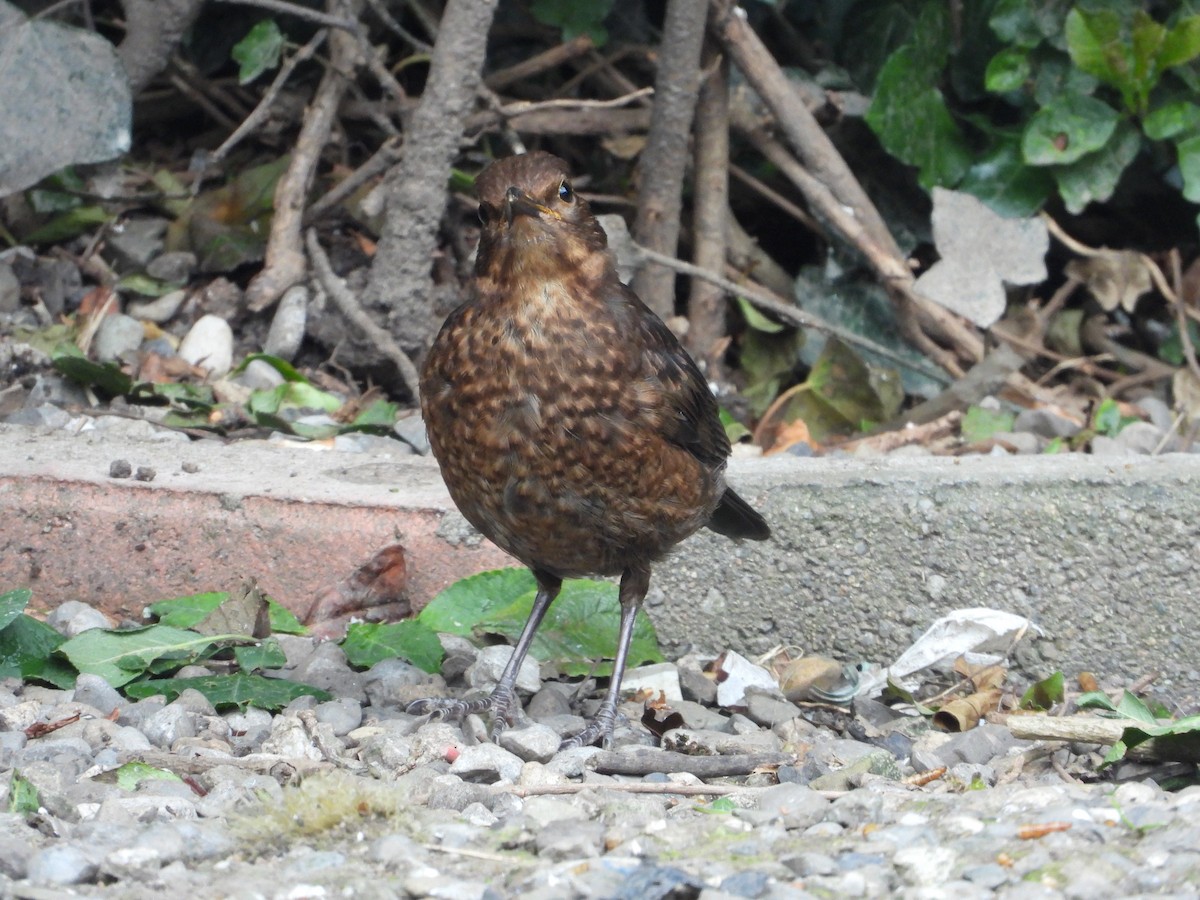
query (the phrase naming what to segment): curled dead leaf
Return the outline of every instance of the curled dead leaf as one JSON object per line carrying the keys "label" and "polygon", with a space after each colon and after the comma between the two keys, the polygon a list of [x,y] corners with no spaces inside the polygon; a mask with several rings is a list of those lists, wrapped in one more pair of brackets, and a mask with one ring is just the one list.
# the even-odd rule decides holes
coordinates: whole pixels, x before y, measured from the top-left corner
{"label": "curled dead leaf", "polygon": [[961,732],[969,730],[977,726],[982,718],[997,708],[1003,692],[997,688],[990,688],[949,702],[934,714],[932,721],[934,727],[946,732]]}
{"label": "curled dead leaf", "polygon": [[1093,692],[1099,690],[1099,685],[1094,675],[1089,672],[1081,672],[1078,676],[1078,683],[1081,691],[1086,692]]}
{"label": "curled dead leaf", "polygon": [[779,676],[780,686],[788,701],[810,701],[840,703],[848,702],[857,684],[848,684],[843,664],[835,660],[818,656],[805,656],[790,662]]}
{"label": "curled dead leaf", "polygon": [[946,766],[942,766],[922,773],[918,773],[904,779],[904,783],[911,786],[921,787],[940,779],[945,775],[948,770]]}

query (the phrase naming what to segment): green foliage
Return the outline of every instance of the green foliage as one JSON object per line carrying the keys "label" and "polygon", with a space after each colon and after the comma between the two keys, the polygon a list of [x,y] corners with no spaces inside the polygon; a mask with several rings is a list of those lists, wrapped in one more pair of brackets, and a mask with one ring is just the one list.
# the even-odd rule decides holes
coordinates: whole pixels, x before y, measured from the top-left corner
{"label": "green foliage", "polygon": [[415,619],[386,624],[368,623],[354,623],[349,626],[346,636],[341,645],[350,664],[364,668],[372,666],[381,660],[398,657],[406,659],[426,672],[434,673],[439,670],[444,654],[443,649],[435,631],[422,621]]}
{"label": "green foliage", "polygon": [[332,695],[322,689],[282,679],[242,673],[184,678],[149,679],[126,685],[125,692],[130,698],[139,699],[159,695],[165,696],[169,702],[188,689],[197,690],[219,709],[255,707],[269,711],[279,711],[300,696],[312,696],[321,701],[332,699]]}
{"label": "green foliage", "polygon": [[1050,710],[1055,704],[1063,702],[1065,696],[1064,683],[1064,677],[1061,671],[1056,672],[1030,686],[1022,696],[1019,705],[1021,709],[1036,710]]}
{"label": "green foliage", "polygon": [[146,627],[121,631],[90,629],[68,640],[58,648],[79,672],[99,675],[115,687],[120,687],[151,670],[155,663],[165,661],[174,668],[208,658],[222,642],[251,641],[248,637],[240,635],[210,636],[166,625],[152,625]]}
{"label": "green foliage", "polygon": [[[596,660],[611,659],[615,652],[620,609],[616,584],[586,580],[567,580],[535,636],[531,651],[539,661],[555,663],[565,674],[609,674],[612,664],[596,664]],[[422,611],[416,620],[434,631],[469,636],[500,634],[515,642],[527,620],[536,592],[536,582],[528,570],[511,568],[490,571],[457,582],[439,594]],[[643,612],[638,614],[628,663],[632,666],[662,660],[653,626]]]}
{"label": "green foliage", "polygon": [[1111,197],[1126,170],[1144,147],[1157,142],[1171,142],[1179,170],[1175,183],[1187,200],[1200,203],[1200,106],[1194,100],[1200,81],[1194,62],[1200,57],[1200,15],[1191,14],[1192,5],[1176,0],[1160,5],[1153,16],[1138,4],[1087,0],[1083,2],[1002,0],[969,5],[961,21],[952,25],[946,5],[933,0],[902,4],[908,16],[886,14],[898,4],[866,0],[858,4],[891,23],[883,61],[877,72],[867,122],[890,153],[916,169],[920,185],[952,187],[971,192],[1003,214],[1030,214],[1057,193],[1072,214]]}
{"label": "green foliage", "polygon": [[41,805],[39,795],[35,785],[14,769],[9,784],[9,793],[8,812],[14,814],[22,816],[30,816],[37,813]]}
{"label": "green foliage", "polygon": [[249,31],[243,39],[232,48],[231,56],[239,65],[239,84],[245,85],[255,80],[266,71],[274,68],[278,65],[285,42],[285,38],[274,20],[268,19],[259,22]]}
{"label": "green foliage", "polygon": [[1099,403],[1093,414],[1093,428],[1096,433],[1109,437],[1116,437],[1124,427],[1138,420],[1134,417],[1122,416],[1117,402],[1109,396]]}
{"label": "green foliage", "polygon": [[176,773],[137,761],[132,761],[124,764],[115,771],[116,780],[119,787],[127,791],[136,791],[143,782],[152,781],[170,781],[183,783],[181,779]]}
{"label": "green foliage", "polygon": [[967,442],[974,443],[990,439],[997,432],[1011,432],[1016,417],[1014,413],[998,410],[985,409],[977,406],[971,406],[964,415],[961,425],[962,436]]}
{"label": "green foliage", "polygon": [[68,688],[74,685],[75,674],[52,655],[65,639],[48,625],[23,613],[32,595],[28,588],[0,594],[0,677],[17,677],[27,680],[44,682],[59,688]]}
{"label": "green foliage", "polygon": [[608,34],[602,23],[612,10],[612,0],[533,0],[529,8],[535,18],[544,24],[561,28],[563,40],[570,40],[580,35],[588,35],[597,47],[602,46],[607,40]]}
{"label": "green foliage", "polygon": [[1114,703],[1106,693],[1095,691],[1080,696],[1076,704],[1081,708],[1093,708],[1107,711],[1137,723],[1124,729],[1121,739],[1113,745],[1105,756],[1102,767],[1107,766],[1123,758],[1129,749],[1152,739],[1165,748],[1175,744],[1194,748],[1200,740],[1200,715],[1194,715],[1172,721],[1160,721],[1146,704],[1128,691],[1124,691],[1120,700]]}

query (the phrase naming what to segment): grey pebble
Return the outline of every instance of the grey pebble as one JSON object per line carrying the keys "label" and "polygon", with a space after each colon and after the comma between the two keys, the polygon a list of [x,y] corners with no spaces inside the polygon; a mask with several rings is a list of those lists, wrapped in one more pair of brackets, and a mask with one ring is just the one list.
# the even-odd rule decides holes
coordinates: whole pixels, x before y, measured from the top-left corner
{"label": "grey pebble", "polygon": [[296,285],[286,291],[278,304],[266,339],[263,346],[263,352],[290,362],[294,360],[305,335],[309,289],[303,285]]}
{"label": "grey pebble", "polygon": [[88,853],[77,847],[68,844],[48,847],[35,853],[28,862],[27,879],[35,884],[66,885],[84,884],[92,881],[99,872],[99,864]]}
{"label": "grey pebble", "polygon": [[96,360],[102,363],[109,363],[126,359],[136,353],[144,338],[144,328],[138,320],[123,314],[113,314],[104,317],[96,332],[92,347]]}

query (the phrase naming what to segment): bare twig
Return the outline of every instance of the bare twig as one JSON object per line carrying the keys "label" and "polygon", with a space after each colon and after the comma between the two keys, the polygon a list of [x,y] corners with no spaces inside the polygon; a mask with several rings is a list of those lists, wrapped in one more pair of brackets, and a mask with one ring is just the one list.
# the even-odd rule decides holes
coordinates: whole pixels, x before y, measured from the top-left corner
{"label": "bare twig", "polygon": [[510,85],[536,76],[543,72],[586,53],[594,48],[593,41],[585,33],[511,66],[492,73],[485,80],[486,87],[494,91],[501,91]]}
{"label": "bare twig", "polygon": [[[636,241],[657,251],[674,257],[678,245],[684,176],[688,156],[687,149],[700,80],[700,57],[709,0],[667,0],[655,82],[655,102],[646,144],[638,160],[638,210],[632,230]],[[675,272],[660,265],[643,265],[634,276],[632,287],[646,305],[664,320],[674,314]]]}
{"label": "bare twig", "polygon": [[327,30],[320,30],[305,44],[292,54],[282,66],[257,106],[209,157],[208,164],[213,165],[218,163],[242,140],[258,128],[268,116],[271,106],[294,71],[301,63],[310,59],[325,40],[328,34]]}
{"label": "bare twig", "polygon": [[[723,796],[743,793],[752,795],[771,790],[776,786],[758,786],[719,784],[693,784],[630,782],[609,782],[605,783],[586,782],[582,783],[552,784],[524,786],[495,786],[493,792],[523,797],[550,795],[570,795],[593,791],[608,791],[632,794],[698,796]],[[833,800],[846,795],[849,791],[831,790],[813,790],[814,794]]]}
{"label": "bare twig", "polygon": [[395,365],[406,387],[415,401],[419,398],[419,376],[413,363],[395,342],[390,333],[374,322],[345,285],[333,272],[327,257],[318,240],[315,230],[311,229],[306,233],[306,245],[318,280],[346,319],[359,329],[375,346],[381,355]]}
{"label": "bare twig", "polygon": [[777,753],[743,754],[702,756],[673,752],[653,750],[629,753],[602,752],[588,760],[588,766],[603,774],[612,774],[642,776],[653,773],[690,773],[702,779],[708,778],[747,775],[760,768],[792,764],[797,760],[795,754]]}
{"label": "bare twig", "polygon": [[[705,49],[705,60],[716,65],[702,83],[696,109],[695,124],[693,194],[693,259],[698,266],[714,271],[722,269],[727,255],[729,206],[728,173],[729,169],[728,68],[710,42]],[[718,286],[700,279],[692,279],[689,295],[687,345],[693,356],[705,365],[710,378],[721,378],[719,348],[726,334],[725,321],[727,305]]]}
{"label": "bare twig", "polygon": [[941,383],[947,383],[949,379],[946,374],[919,363],[915,363],[890,349],[841,327],[834,325],[796,307],[762,289],[750,285],[738,284],[716,273],[637,245],[637,251],[648,259],[691,277],[702,278],[720,287],[732,296],[744,298],[757,307],[772,313],[796,326],[814,329],[832,335],[849,344],[853,344],[885,358],[902,367],[919,372]]}
{"label": "bare twig", "polygon": [[[1145,723],[1129,719],[1115,719],[1080,714],[1064,717],[1033,714],[1008,716],[1006,724],[1015,737],[1028,740],[1054,740],[1111,745],[1120,741],[1126,728],[1143,726]],[[1200,762],[1200,733],[1174,735],[1169,741],[1162,738],[1153,739],[1130,749],[1127,754],[1133,758],[1149,758],[1187,762]]]}
{"label": "bare twig", "polygon": [[[340,29],[347,32],[356,33],[362,29],[356,18],[335,15],[283,0],[216,0],[219,2],[256,7],[314,22],[320,25]],[[358,16],[355,11],[351,16]]]}
{"label": "bare twig", "polygon": [[[335,31],[330,34],[331,60],[308,109],[288,167],[276,187],[274,201],[275,211],[266,250],[264,267],[252,280],[246,292],[246,302],[251,311],[261,311],[274,304],[285,291],[305,276],[306,267],[301,230],[304,203],[313,180],[320,155],[328,140],[336,119],[337,110],[359,58],[359,44],[353,35]],[[332,6],[356,15],[361,8],[363,0],[329,0]]]}
{"label": "bare twig", "polygon": [[366,0],[367,4],[385,26],[419,52],[427,53],[432,49],[432,45],[413,34],[403,27],[389,12],[382,0]]}
{"label": "bare twig", "polygon": [[820,226],[807,212],[775,190],[737,165],[730,165],[730,173],[736,178],[764,198],[795,219],[806,228],[818,235],[825,236]]}
{"label": "bare twig", "polygon": [[397,137],[387,139],[372,156],[347,177],[343,179],[309,207],[304,216],[304,224],[310,224],[322,215],[325,211],[339,203],[366,182],[382,174],[400,158],[403,143],[402,138]]}

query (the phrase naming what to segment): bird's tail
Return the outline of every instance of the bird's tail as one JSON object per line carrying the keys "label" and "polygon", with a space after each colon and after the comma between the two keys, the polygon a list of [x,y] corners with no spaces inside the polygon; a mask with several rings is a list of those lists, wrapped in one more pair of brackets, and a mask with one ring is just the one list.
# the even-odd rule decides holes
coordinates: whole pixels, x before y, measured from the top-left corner
{"label": "bird's tail", "polygon": [[726,488],[708,525],[710,529],[728,537],[738,539],[765,540],[770,537],[770,529],[764,518],[733,490]]}

